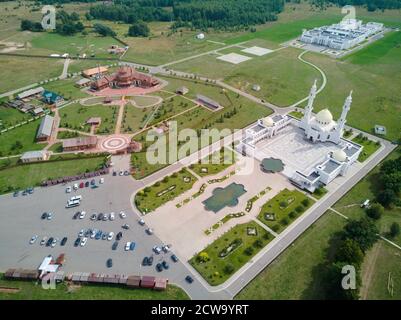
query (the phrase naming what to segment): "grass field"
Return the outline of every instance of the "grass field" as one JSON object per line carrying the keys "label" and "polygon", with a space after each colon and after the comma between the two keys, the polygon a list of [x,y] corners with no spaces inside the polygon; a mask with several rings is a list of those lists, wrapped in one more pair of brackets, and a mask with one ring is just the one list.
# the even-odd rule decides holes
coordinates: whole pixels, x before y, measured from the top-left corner
{"label": "grass field", "polygon": [[22,122],[28,120],[33,117],[29,114],[26,114],[12,108],[8,108],[0,105],[0,128],[6,128]]}
{"label": "grass field", "polygon": [[113,133],[114,131],[117,118],[118,108],[117,106],[99,105],[88,106],[83,106],[78,103],[76,103],[63,108],[60,111],[60,126],[67,128],[85,132],[90,132],[90,126],[85,124],[87,120],[91,117],[101,117],[101,124],[96,132],[99,134],[108,133]]}
{"label": "grass field", "polygon": [[20,190],[32,186],[38,186],[43,180],[73,175],[86,172],[87,171],[93,171],[100,168],[104,162],[104,156],[87,158],[69,160],[35,163],[23,165],[19,165],[1,170],[0,171],[0,193],[5,193],[14,190]]}
{"label": "grass field", "polygon": [[358,159],[358,161],[362,162],[366,160],[380,148],[380,145],[373,141],[368,139],[364,139],[358,136],[351,140],[354,142],[359,144],[363,146],[363,149]]}
{"label": "grass field", "polygon": [[162,300],[166,299],[171,300],[185,300],[189,299],[185,292],[176,286],[169,285],[166,291],[156,291],[148,289],[135,289],[119,286],[91,285],[87,284],[80,286],[70,286],[65,283],[58,284],[55,290],[46,290],[42,289],[41,285],[33,281],[23,281],[5,280],[3,273],[0,277],[0,286],[5,287],[18,289],[18,292],[12,293],[6,293],[0,292],[0,300],[155,300]]}
{"label": "grass field", "polygon": [[74,78],[54,81],[44,85],[43,86],[45,89],[56,93],[62,96],[67,100],[73,100],[88,97],[89,95],[84,92],[82,92],[79,88],[75,87],[75,83],[80,78],[76,77]]}
{"label": "grass field", "polygon": [[[217,151],[212,154],[206,157],[201,161],[208,161],[204,163],[199,162],[191,165],[188,167],[193,171],[199,176],[203,177],[211,175],[215,175],[223,171],[234,164],[236,160],[236,156],[235,152],[230,150],[226,148],[222,148],[217,153]],[[217,163],[212,163],[216,161],[217,159]]]}
{"label": "grass field", "polygon": [[[233,274],[244,265],[266,245],[273,239],[273,236],[255,222],[237,225],[228,231],[200,252],[206,252],[209,259],[205,262],[199,261],[196,255],[189,262],[203,277],[210,285],[218,285],[224,282]],[[232,248],[229,254],[221,258],[219,254],[229,247]],[[248,228],[256,229],[256,235],[248,235]]]}
{"label": "grass field", "polygon": [[191,189],[193,185],[197,180],[191,173],[184,169],[167,177],[162,180],[157,182],[151,186],[139,191],[135,197],[135,203],[138,209],[143,213],[147,213],[154,210],[160,206],[173,199],[185,192]]}
{"label": "grass field", "polygon": [[[263,223],[276,232],[281,232],[313,204],[313,200],[310,199],[298,190],[292,190],[284,189],[278,194],[263,205],[257,218]],[[274,215],[274,220],[267,219],[266,214],[270,215]]]}
{"label": "grass field", "polygon": [[[0,135],[0,152],[3,156],[10,155],[20,154],[27,151],[40,150],[44,148],[46,144],[39,144],[35,142],[36,134],[40,124],[41,119],[38,119],[29,123],[16,128],[9,131]],[[18,140],[21,144],[20,147],[17,147],[16,143]]]}

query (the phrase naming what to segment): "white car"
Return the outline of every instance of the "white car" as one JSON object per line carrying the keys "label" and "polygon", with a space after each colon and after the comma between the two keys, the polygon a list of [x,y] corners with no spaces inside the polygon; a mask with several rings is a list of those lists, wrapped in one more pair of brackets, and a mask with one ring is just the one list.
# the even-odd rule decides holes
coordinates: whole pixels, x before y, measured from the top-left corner
{"label": "white car", "polygon": [[83,229],[81,229],[78,235],[78,237],[83,237],[85,232],[85,230]]}
{"label": "white car", "polygon": [[79,188],[78,184],[74,184],[73,187],[74,190],[77,190]]}
{"label": "white car", "polygon": [[47,241],[47,237],[45,236],[44,236],[41,241],[40,244],[41,245],[45,245],[46,241]]}
{"label": "white car", "polygon": [[170,251],[170,247],[168,245],[164,245],[163,244],[162,249],[165,253],[168,253]]}
{"label": "white car", "polygon": [[161,253],[162,250],[159,246],[155,246],[151,249],[157,254]]}
{"label": "white car", "polygon": [[123,170],[122,172],[121,170],[119,173],[119,176],[123,176],[124,174]]}
{"label": "white car", "polygon": [[113,231],[112,233],[111,231],[108,235],[107,240],[110,241],[113,239],[114,235]]}
{"label": "white car", "polygon": [[120,214],[119,214],[121,218],[122,219],[126,218],[126,215],[124,211],[120,211]]}
{"label": "white car", "polygon": [[152,235],[153,234],[153,230],[151,228],[147,228],[146,231],[147,234]]}
{"label": "white car", "polygon": [[47,220],[51,220],[53,216],[52,212],[49,212],[47,216]]}
{"label": "white car", "polygon": [[145,221],[143,219],[139,219],[141,220],[138,220],[138,222],[141,226],[145,225]]}
{"label": "white car", "polygon": [[94,239],[96,235],[96,234],[98,231],[99,230],[95,229],[93,230],[92,231],[90,237],[92,239]]}
{"label": "white car", "polygon": [[82,196],[80,195],[75,196],[71,197],[70,201],[81,201],[82,200]]}
{"label": "white car", "polygon": [[52,249],[54,247],[55,247],[56,244],[58,240],[58,238],[54,238],[54,239],[51,244]]}
{"label": "white car", "polygon": [[79,219],[83,219],[85,217],[86,213],[85,211],[82,211],[79,216]]}
{"label": "white car", "polygon": [[110,221],[113,221],[115,218],[115,213],[113,212],[111,212],[109,216]]}
{"label": "white car", "polygon": [[89,238],[85,237],[81,239],[80,245],[81,247],[85,246],[88,239]]}
{"label": "white car", "polygon": [[127,242],[125,246],[125,251],[129,251],[130,250],[131,242]]}
{"label": "white car", "polygon": [[102,184],[104,183],[104,178],[100,178],[99,183]]}
{"label": "white car", "polygon": [[29,242],[31,244],[35,243],[36,239],[37,241],[38,236],[37,235],[33,235],[35,236],[32,236]]}
{"label": "white car", "polygon": [[66,189],[66,193],[71,193],[72,191],[71,185],[70,187],[69,185]]}

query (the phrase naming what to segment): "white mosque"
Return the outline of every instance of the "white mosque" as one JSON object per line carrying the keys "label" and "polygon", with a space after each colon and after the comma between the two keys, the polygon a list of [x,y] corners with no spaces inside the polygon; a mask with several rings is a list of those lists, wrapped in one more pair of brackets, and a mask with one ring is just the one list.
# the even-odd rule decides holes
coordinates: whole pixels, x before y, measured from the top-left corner
{"label": "white mosque", "polygon": [[[287,168],[283,173],[288,176],[291,182],[303,189],[313,192],[320,186],[328,184],[338,176],[345,176],[352,164],[356,162],[363,147],[343,138],[343,134],[347,116],[352,103],[352,91],[345,101],[341,116],[336,122],[331,113],[327,108],[313,115],[313,105],[317,92],[317,85],[316,80],[311,89],[308,102],[301,120],[296,119],[288,115],[274,115],[258,120],[256,124],[245,130],[245,135],[237,148],[242,154],[254,157],[261,161],[269,152],[270,141],[258,144],[264,140],[271,140],[273,145],[277,135],[282,135],[279,141],[282,159]],[[323,144],[315,148],[317,149],[324,147],[328,153],[315,157],[312,150],[304,158],[311,158],[313,165],[307,168],[299,169],[295,166],[293,170],[288,168],[299,156],[296,150],[291,150],[292,139],[283,139],[291,132],[297,132],[295,136],[304,138],[295,138],[301,144],[294,147],[303,149],[302,145]]]}

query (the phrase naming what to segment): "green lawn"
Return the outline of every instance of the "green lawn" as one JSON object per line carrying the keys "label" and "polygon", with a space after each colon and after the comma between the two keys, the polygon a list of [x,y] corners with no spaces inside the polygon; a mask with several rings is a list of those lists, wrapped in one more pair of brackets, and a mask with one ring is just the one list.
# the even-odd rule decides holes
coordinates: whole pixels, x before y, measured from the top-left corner
{"label": "green lawn", "polygon": [[356,136],[352,141],[359,144],[363,146],[363,149],[358,159],[360,162],[364,162],[366,160],[372,155],[380,148],[380,144],[378,144],[375,142],[366,138],[365,140],[363,137]]}
{"label": "green lawn", "polygon": [[[223,171],[234,164],[236,160],[236,156],[235,152],[229,149],[225,148],[221,148],[217,153],[217,151],[209,155],[197,163],[190,165],[189,168],[195,172],[199,176],[203,177],[211,175],[215,175]],[[205,164],[201,163],[201,161],[207,161]]]}
{"label": "green lawn", "polygon": [[46,290],[42,289],[41,285],[33,281],[5,280],[3,273],[0,277],[0,286],[19,289],[17,293],[0,293],[0,300],[166,300],[185,300],[189,299],[186,293],[178,287],[171,285],[168,286],[166,291],[157,291],[149,289],[135,288],[130,288],[122,286],[91,285],[87,284],[80,286],[70,286],[65,283],[58,284],[55,290]]}
{"label": "green lawn", "polygon": [[6,128],[22,122],[32,118],[31,114],[26,114],[19,111],[13,108],[6,107],[0,105],[0,129]]}
{"label": "green lawn", "polygon": [[63,108],[59,111],[61,120],[59,126],[67,128],[85,132],[90,132],[90,126],[86,125],[86,121],[91,117],[101,117],[101,124],[96,132],[100,134],[105,133],[113,133],[114,131],[117,118],[118,110],[118,106],[103,105],[83,106],[79,103],[75,103]]}
{"label": "green lawn", "polygon": [[73,160],[53,161],[19,165],[0,170],[0,193],[6,193],[15,190],[20,190],[32,186],[38,186],[42,181],[47,179],[56,178],[78,174],[96,170],[102,167],[105,160],[104,156],[85,158],[76,158],[76,155]]}
{"label": "green lawn", "polygon": [[[47,144],[39,144],[35,142],[36,134],[40,124],[41,119],[38,119],[26,124],[11,130],[0,135],[0,154],[3,156],[20,154],[27,151],[40,150],[44,148]],[[17,140],[21,143],[20,148],[16,144]]]}
{"label": "green lawn", "polygon": [[[244,265],[266,245],[273,239],[273,236],[255,222],[237,225],[228,231],[204,249],[201,251],[207,253],[209,260],[205,262],[199,261],[198,257],[194,256],[189,262],[203,277],[210,285],[218,285],[226,281],[233,274]],[[218,255],[228,248],[232,248],[229,254],[222,257]],[[248,228],[256,229],[257,235],[248,235]]]}
{"label": "green lawn", "polygon": [[125,133],[133,133],[143,128],[146,122],[146,121],[155,110],[156,106],[155,107],[138,109],[130,104],[126,104],[124,111],[124,116],[122,124],[122,131]]}
{"label": "green lawn", "polygon": [[[278,194],[263,205],[258,216],[258,219],[274,231],[278,233],[282,231],[311,206],[313,205],[314,201],[306,196],[301,192],[297,190],[292,190],[284,189]],[[270,214],[272,221],[265,216]]]}
{"label": "green lawn", "polygon": [[79,88],[75,87],[75,82],[79,80],[79,76],[74,78],[54,81],[44,85],[44,88],[48,90],[56,93],[62,96],[67,100],[72,100],[89,97],[89,95],[81,91]]}
{"label": "green lawn", "polygon": [[324,288],[324,284],[320,277],[327,254],[327,250],[331,248],[331,238],[344,227],[346,220],[331,212],[327,212],[305,232],[288,248],[244,288],[235,298],[243,300],[280,300],[317,299],[321,299]]}
{"label": "green lawn", "polygon": [[139,191],[135,197],[135,203],[137,208],[143,213],[147,213],[154,210],[167,202],[172,200],[183,193],[191,189],[193,185],[197,179],[190,173],[184,169],[178,172],[171,175],[158,182],[151,186]]}

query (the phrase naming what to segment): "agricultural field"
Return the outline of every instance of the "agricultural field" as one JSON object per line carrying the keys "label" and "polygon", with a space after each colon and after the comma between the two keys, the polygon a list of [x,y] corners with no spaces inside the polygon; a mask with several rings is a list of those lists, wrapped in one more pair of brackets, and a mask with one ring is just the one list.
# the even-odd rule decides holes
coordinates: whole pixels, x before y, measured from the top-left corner
{"label": "agricultural field", "polygon": [[118,110],[117,106],[102,105],[84,106],[78,103],[74,103],[63,108],[59,111],[60,115],[60,127],[86,132],[90,132],[90,126],[85,123],[91,117],[101,117],[101,125],[97,129],[96,133],[101,134],[110,133],[114,132],[117,116]]}
{"label": "agricultural field", "polygon": [[[233,274],[244,265],[265,246],[273,239],[273,236],[255,222],[251,222],[237,225],[221,236],[198,254],[192,258],[189,262],[203,277],[210,285],[218,285],[224,282]],[[249,234],[251,230],[257,234]]]}
{"label": "agricultural field", "polygon": [[40,299],[45,300],[126,300],[161,300],[165,299],[172,300],[185,300],[189,299],[185,292],[176,286],[168,285],[167,290],[162,292],[153,290],[140,288],[136,289],[116,286],[98,286],[94,285],[72,286],[64,283],[58,284],[55,290],[43,290],[42,287],[33,281],[25,281],[5,280],[3,273],[0,277],[0,286],[10,288],[16,288],[15,292],[0,292],[0,300],[36,300]]}
{"label": "agricultural field", "polygon": [[40,150],[44,148],[47,144],[40,144],[35,141],[37,131],[39,127],[41,119],[38,119],[26,124],[11,130],[0,135],[0,153],[2,156],[11,155],[17,155],[27,151]]}
{"label": "agricultural field", "polygon": [[0,170],[0,194],[6,193],[15,190],[20,190],[32,186],[38,186],[43,181],[49,179],[56,178],[78,174],[96,170],[101,168],[105,161],[105,157],[103,156],[71,159],[57,160],[59,156],[55,156],[57,157],[50,159],[58,161],[52,161],[12,166],[4,169]]}

